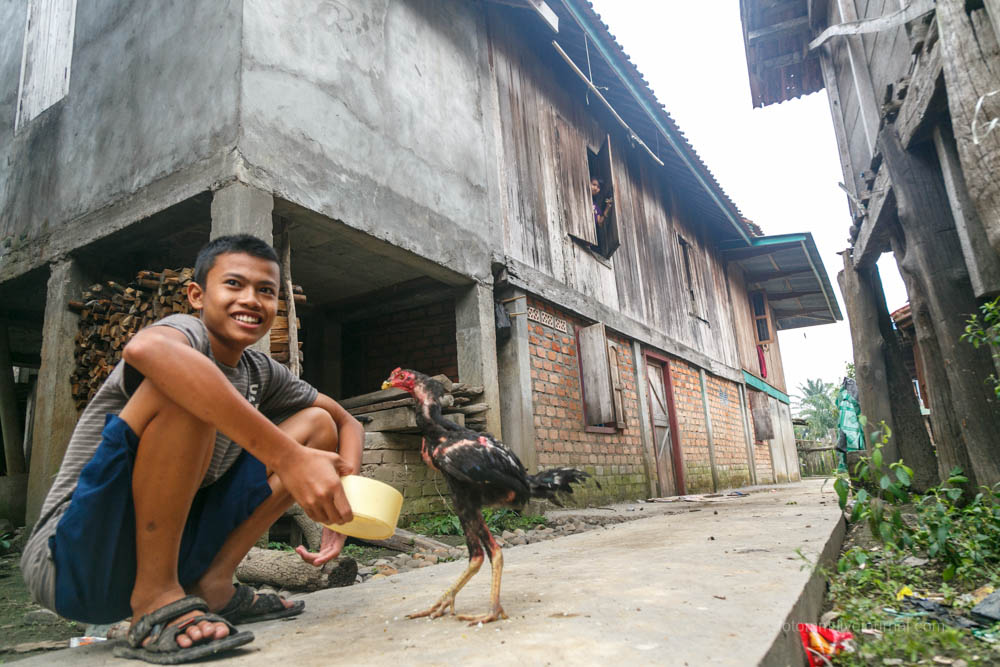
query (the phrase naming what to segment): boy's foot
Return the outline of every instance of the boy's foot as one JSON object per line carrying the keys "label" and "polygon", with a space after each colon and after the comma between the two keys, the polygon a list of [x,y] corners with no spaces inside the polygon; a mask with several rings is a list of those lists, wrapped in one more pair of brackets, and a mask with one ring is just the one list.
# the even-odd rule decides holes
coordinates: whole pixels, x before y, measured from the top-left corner
{"label": "boy's foot", "polygon": [[233,595],[229,602],[216,613],[231,623],[236,624],[243,624],[290,617],[302,613],[305,605],[304,600],[289,601],[274,593],[256,593],[251,586],[237,584]]}
{"label": "boy's foot", "polygon": [[178,664],[196,660],[249,643],[254,637],[252,633],[245,631],[239,632],[234,626],[215,614],[208,613],[208,604],[197,596],[186,596],[142,616],[131,625],[127,637],[127,645],[115,647],[114,654],[119,657],[138,659],[157,664]]}

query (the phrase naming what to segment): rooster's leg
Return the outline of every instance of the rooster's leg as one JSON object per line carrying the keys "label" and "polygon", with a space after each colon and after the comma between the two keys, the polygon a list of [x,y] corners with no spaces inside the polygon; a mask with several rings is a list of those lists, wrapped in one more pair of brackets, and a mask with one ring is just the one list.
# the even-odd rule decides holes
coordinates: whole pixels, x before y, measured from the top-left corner
{"label": "rooster's leg", "polygon": [[407,618],[418,618],[423,617],[438,618],[446,613],[455,614],[454,608],[456,595],[464,586],[480,569],[484,558],[482,549],[477,543],[474,551],[470,544],[470,557],[468,566],[456,583],[449,587],[443,595],[429,608],[420,612],[409,614]]}
{"label": "rooster's leg", "polygon": [[476,527],[478,535],[488,550],[487,554],[490,558],[492,570],[491,591],[491,607],[489,612],[479,615],[458,615],[459,620],[469,621],[471,626],[480,623],[485,623],[508,618],[501,605],[499,600],[503,563],[502,550],[495,540],[484,522],[480,518],[480,525]]}

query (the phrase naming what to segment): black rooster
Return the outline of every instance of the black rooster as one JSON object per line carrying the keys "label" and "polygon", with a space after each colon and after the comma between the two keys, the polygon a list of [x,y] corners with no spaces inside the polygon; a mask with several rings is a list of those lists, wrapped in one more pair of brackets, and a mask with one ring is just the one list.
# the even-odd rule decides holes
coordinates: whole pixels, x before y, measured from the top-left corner
{"label": "black rooster", "polygon": [[557,468],[529,475],[516,455],[505,445],[488,434],[481,434],[458,425],[442,417],[440,401],[445,389],[440,383],[419,372],[397,368],[383,384],[382,389],[394,387],[408,391],[417,401],[416,419],[423,436],[421,455],[428,466],[442,473],[450,489],[455,510],[464,532],[469,552],[469,565],[460,578],[429,609],[409,615],[409,619],[423,617],[437,618],[448,612],[455,616],[455,597],[462,588],[481,568],[485,551],[492,564],[491,609],[486,614],[457,617],[472,624],[490,622],[507,617],[499,601],[503,559],[501,549],[494,539],[483,518],[480,508],[484,506],[506,505],[521,506],[530,498],[544,498],[556,501],[556,492],[572,493],[571,484],[581,483],[589,476],[586,472],[572,468]]}

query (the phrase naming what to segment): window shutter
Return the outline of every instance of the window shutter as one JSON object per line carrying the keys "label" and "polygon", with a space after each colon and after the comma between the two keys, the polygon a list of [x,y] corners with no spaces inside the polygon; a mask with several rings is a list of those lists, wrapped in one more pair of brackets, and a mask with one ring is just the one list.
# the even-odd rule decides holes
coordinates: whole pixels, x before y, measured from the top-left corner
{"label": "window shutter", "polygon": [[551,117],[552,121],[557,166],[556,171],[557,197],[567,229],[568,234],[590,245],[597,244],[595,224],[590,195],[590,179],[586,143],[579,133],[557,113],[553,113]]}
{"label": "window shutter", "polygon": [[610,258],[620,245],[617,215],[620,204],[618,197],[619,192],[616,186],[615,175],[610,142],[610,136],[608,135],[598,155],[598,161],[606,181],[605,193],[601,193],[601,205],[603,209],[603,198],[610,196],[614,199],[614,203],[608,213],[604,223],[604,234],[600,241],[599,253],[606,258]]}
{"label": "window shutter", "polygon": [[577,332],[585,413],[587,425],[597,425],[616,422],[615,416],[609,359],[607,348],[605,328],[603,322],[588,327],[580,328]]}
{"label": "window shutter", "polygon": [[768,397],[763,392],[750,389],[748,395],[753,419],[755,440],[762,441],[769,440],[774,438],[774,430],[770,412]]}
{"label": "window shutter", "polygon": [[623,398],[623,386],[621,381],[620,364],[620,349],[617,344],[608,341],[607,345],[609,364],[611,376],[611,383],[616,426],[620,429],[625,429],[626,425]]}

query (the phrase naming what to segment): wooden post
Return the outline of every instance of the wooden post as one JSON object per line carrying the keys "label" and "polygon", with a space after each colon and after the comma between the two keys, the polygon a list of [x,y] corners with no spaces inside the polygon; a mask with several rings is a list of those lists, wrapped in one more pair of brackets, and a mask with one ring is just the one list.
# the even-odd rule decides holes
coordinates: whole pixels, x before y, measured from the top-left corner
{"label": "wooden post", "polygon": [[[881,292],[881,285],[877,267],[855,267],[849,251],[843,251],[844,270],[838,273],[837,277],[845,303],[851,335],[860,406],[870,425],[875,426],[883,420],[894,431],[894,426],[888,379],[883,351],[884,343],[878,324],[878,309],[876,304],[880,301],[875,296],[876,286]],[[891,461],[897,460],[898,454],[894,441],[890,441],[890,445],[884,456]],[[870,439],[866,432],[866,445]]]}
{"label": "wooden post", "polygon": [[750,432],[750,426],[747,407],[747,402],[745,390],[745,385],[741,384],[737,386],[741,408],[741,413],[745,443],[747,448],[751,485],[758,485],[754,448],[754,441]]}
{"label": "wooden post", "polygon": [[[1000,70],[1000,53],[997,36],[983,8],[967,13],[965,0],[938,0],[936,10],[940,38],[943,70],[952,125],[967,188],[993,250],[1000,254],[1000,128],[987,134],[987,126],[993,118],[1000,117]],[[997,2],[991,2],[989,8],[996,21]],[[974,121],[977,128],[976,137],[972,136]]]}
{"label": "wooden post", "polygon": [[932,146],[922,146],[904,152],[893,126],[888,124],[879,134],[878,147],[882,153],[896,193],[900,231],[892,241],[894,252],[909,295],[915,328],[929,383],[932,425],[943,478],[951,464],[966,465],[971,485],[992,485],[1000,480],[1000,462],[996,434],[1000,432],[1000,403],[985,381],[993,368],[990,353],[985,347],[977,349],[961,339],[967,318],[977,309],[940,170]]}
{"label": "wooden post", "polygon": [[282,283],[285,293],[286,314],[288,322],[289,370],[297,377],[301,375],[302,370],[298,340],[298,332],[297,317],[291,273],[291,249],[289,224],[284,221],[281,236],[282,260],[281,265]]}
{"label": "wooden post", "polygon": [[[860,116],[867,145],[869,149],[869,157],[874,155],[876,137],[880,121],[880,106],[874,90],[871,73],[868,66],[861,35],[846,35],[845,39],[854,87],[858,97]],[[851,22],[859,20],[854,0],[838,0],[838,6],[842,22]]]}
{"label": "wooden post", "polygon": [[2,432],[7,475],[21,474],[25,472],[25,461],[23,449],[22,415],[18,411],[17,406],[9,344],[8,330],[5,324],[0,323],[0,428]]}
{"label": "wooden post", "polygon": [[933,127],[932,136],[955,221],[956,227],[975,295],[981,299],[1000,293],[1000,256],[991,246],[975,207],[968,193],[954,138],[948,125],[944,124]]}

